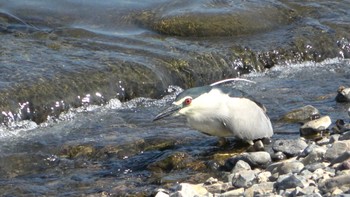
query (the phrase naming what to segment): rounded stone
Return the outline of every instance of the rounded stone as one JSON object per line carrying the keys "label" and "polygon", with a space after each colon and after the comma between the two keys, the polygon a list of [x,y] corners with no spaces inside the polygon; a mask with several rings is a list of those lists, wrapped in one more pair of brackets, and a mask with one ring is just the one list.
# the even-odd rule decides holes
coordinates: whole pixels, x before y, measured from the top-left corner
{"label": "rounded stone", "polygon": [[296,156],[308,146],[306,142],[300,139],[282,139],[280,140],[276,140],[272,147],[274,151],[278,152],[279,150],[288,156]]}
{"label": "rounded stone", "polygon": [[299,161],[293,161],[291,162],[286,162],[282,163],[282,164],[279,169],[279,174],[297,173],[298,173],[304,168],[304,164]]}
{"label": "rounded stone", "polygon": [[271,157],[269,153],[264,151],[260,151],[258,152],[252,152],[244,153],[235,157],[230,158],[226,160],[225,165],[225,166],[228,170],[232,170],[233,168],[239,160],[241,160],[249,164],[249,165],[254,168],[259,167],[265,168],[270,162],[271,164]]}

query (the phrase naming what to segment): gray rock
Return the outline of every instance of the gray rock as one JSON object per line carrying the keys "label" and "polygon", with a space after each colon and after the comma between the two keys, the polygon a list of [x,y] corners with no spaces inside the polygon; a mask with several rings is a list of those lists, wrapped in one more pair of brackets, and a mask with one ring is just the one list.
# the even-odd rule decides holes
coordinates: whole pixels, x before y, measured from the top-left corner
{"label": "gray rock", "polygon": [[340,136],[339,136],[338,140],[342,140],[340,141],[345,140],[350,140],[350,131],[348,131],[344,133]]}
{"label": "gray rock", "polygon": [[241,171],[250,170],[251,170],[251,169],[250,165],[246,162],[242,160],[239,160],[235,165],[231,172],[232,173],[236,173]]}
{"label": "gray rock", "polygon": [[306,179],[302,176],[293,174],[291,175],[286,176],[282,176],[276,180],[276,186],[278,190],[282,190],[299,187],[302,188],[303,188],[308,185],[307,184]]}
{"label": "gray rock", "polygon": [[283,152],[279,151],[277,152],[275,152],[271,154],[271,159],[274,161],[278,161],[285,160],[287,157]]}
{"label": "gray rock", "polygon": [[322,162],[324,158],[324,156],[326,152],[326,148],[324,147],[316,146],[318,147],[313,148],[311,152],[303,159],[302,158],[302,162],[305,166],[306,165],[318,162]]}
{"label": "gray rock", "polygon": [[340,86],[337,91],[337,95],[335,99],[338,102],[350,102],[350,88],[347,88],[343,86]]}
{"label": "gray rock", "polygon": [[301,157],[305,157],[312,152],[312,151],[315,147],[319,147],[313,142],[307,146],[298,156],[297,159],[299,159]]}
{"label": "gray rock", "polygon": [[348,174],[346,175],[339,176],[332,178],[328,179],[320,183],[319,184],[319,189],[324,192],[330,191],[336,188],[336,187],[340,187],[339,188],[345,185],[349,185],[350,183],[350,174]]}
{"label": "gray rock", "polygon": [[304,164],[299,161],[293,161],[291,162],[286,162],[282,163],[282,164],[279,168],[279,174],[297,173],[298,173],[304,168]]}
{"label": "gray rock", "polygon": [[232,185],[235,187],[241,188],[241,187],[245,188],[249,187],[255,183],[256,183],[257,178],[256,177],[256,173],[254,171],[250,170],[245,170],[247,171],[240,171],[239,173],[235,173],[232,180]]}
{"label": "gray rock", "polygon": [[288,156],[296,156],[308,146],[306,142],[300,139],[283,139],[279,140],[276,140],[272,146],[273,150],[277,152],[280,151],[287,155]]}
{"label": "gray rock", "polygon": [[314,116],[319,114],[319,110],[316,108],[310,105],[307,105],[293,110],[284,115],[281,119],[283,121],[296,123],[301,122],[305,122],[310,120],[310,118]]}
{"label": "gray rock", "polygon": [[334,165],[334,164],[343,162],[349,159],[350,159],[350,151],[347,151],[343,153],[336,158],[334,158],[331,162],[330,166]]}
{"label": "gray rock", "polygon": [[272,174],[276,174],[280,175],[292,173],[298,173],[304,168],[304,164],[301,162],[297,160],[292,160],[288,161],[283,161],[278,163],[274,163],[268,166],[266,170],[268,170]]}
{"label": "gray rock", "polygon": [[326,164],[325,163],[317,162],[315,163],[311,163],[305,166],[304,169],[311,171],[309,172],[314,172],[316,170],[321,168],[325,168],[326,166]]}
{"label": "gray rock", "polygon": [[265,183],[255,184],[245,190],[244,195],[245,196],[252,196],[267,195],[271,194],[273,191],[275,182],[266,182]]}
{"label": "gray rock", "polygon": [[271,157],[269,153],[264,151],[260,151],[258,152],[254,152],[244,153],[235,157],[230,158],[226,160],[225,165],[225,166],[228,170],[232,170],[233,168],[239,160],[241,160],[247,162],[251,167],[255,168],[257,167],[262,168],[266,167],[270,162],[271,164]]}
{"label": "gray rock", "polygon": [[323,136],[323,132],[330,126],[332,122],[329,116],[323,116],[323,117],[313,120],[307,122],[300,127],[300,134],[301,136],[310,137],[319,136]]}
{"label": "gray rock", "polygon": [[204,196],[209,197],[213,196],[212,194],[208,192],[206,188],[201,184],[196,184],[198,185],[186,183],[181,183],[174,189],[177,191],[169,195],[172,197],[187,197],[200,196]]}
{"label": "gray rock", "polygon": [[333,144],[332,147],[328,148],[325,154],[325,159],[328,159],[326,160],[331,161],[335,159],[345,152],[348,151],[350,151],[350,140],[345,140],[343,141],[338,141]]}

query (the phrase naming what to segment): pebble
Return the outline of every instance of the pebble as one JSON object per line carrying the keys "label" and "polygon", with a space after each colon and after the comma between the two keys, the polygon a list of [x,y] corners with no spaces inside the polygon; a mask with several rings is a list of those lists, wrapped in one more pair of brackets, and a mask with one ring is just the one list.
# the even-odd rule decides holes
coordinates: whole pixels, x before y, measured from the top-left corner
{"label": "pebble", "polygon": [[309,121],[304,124],[300,127],[300,134],[301,136],[310,137],[319,136],[323,136],[324,131],[332,124],[332,122],[329,116],[323,116],[321,118]]}
{"label": "pebble", "polygon": [[277,140],[274,142],[272,147],[274,151],[278,152],[278,151],[282,152],[288,156],[291,157],[297,156],[298,155],[308,146],[306,142],[300,139],[280,139],[282,140]]}
{"label": "pebble", "polygon": [[280,119],[284,121],[293,123],[304,122],[308,121],[312,117],[319,114],[319,110],[311,105],[307,105],[293,110],[284,115],[284,116]]}

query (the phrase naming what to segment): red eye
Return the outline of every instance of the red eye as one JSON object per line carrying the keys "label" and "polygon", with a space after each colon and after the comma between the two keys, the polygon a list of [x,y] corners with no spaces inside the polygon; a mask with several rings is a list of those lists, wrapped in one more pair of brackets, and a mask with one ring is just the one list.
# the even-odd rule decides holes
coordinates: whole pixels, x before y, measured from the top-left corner
{"label": "red eye", "polygon": [[192,98],[187,98],[184,100],[184,104],[187,105],[191,104],[192,100]]}

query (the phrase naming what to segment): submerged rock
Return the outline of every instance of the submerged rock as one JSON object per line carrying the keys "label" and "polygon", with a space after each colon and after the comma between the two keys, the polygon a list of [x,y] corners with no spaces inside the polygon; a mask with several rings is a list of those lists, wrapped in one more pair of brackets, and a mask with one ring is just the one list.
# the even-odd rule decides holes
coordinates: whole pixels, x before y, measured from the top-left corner
{"label": "submerged rock", "polygon": [[309,121],[310,120],[314,117],[318,115],[319,115],[319,110],[311,105],[307,105],[293,110],[284,115],[280,120],[288,122],[296,123]]}

